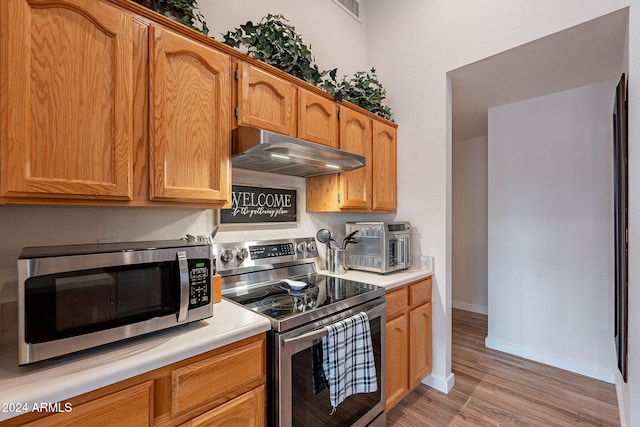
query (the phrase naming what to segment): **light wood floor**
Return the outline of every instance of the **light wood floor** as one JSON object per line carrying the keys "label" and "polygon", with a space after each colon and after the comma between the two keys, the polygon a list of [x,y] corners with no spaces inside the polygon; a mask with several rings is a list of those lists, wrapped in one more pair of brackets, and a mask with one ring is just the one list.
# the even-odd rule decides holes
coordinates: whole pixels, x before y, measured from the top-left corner
{"label": "light wood floor", "polygon": [[619,426],[619,420],[615,389],[613,385],[559,369],[486,348],[483,343],[487,333],[487,316],[453,309],[452,370],[455,375],[455,387],[446,395],[422,384],[388,413],[388,426],[559,426]]}

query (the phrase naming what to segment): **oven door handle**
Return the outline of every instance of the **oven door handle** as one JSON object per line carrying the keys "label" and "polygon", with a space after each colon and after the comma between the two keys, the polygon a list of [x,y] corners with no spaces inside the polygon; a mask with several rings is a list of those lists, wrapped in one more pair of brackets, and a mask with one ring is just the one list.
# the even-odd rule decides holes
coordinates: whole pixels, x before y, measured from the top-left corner
{"label": "oven door handle", "polygon": [[179,270],[180,294],[180,300],[179,311],[177,315],[177,322],[180,323],[185,322],[187,318],[189,299],[189,275],[186,251],[177,251],[177,258]]}
{"label": "oven door handle", "polygon": [[[314,330],[299,336],[289,339],[285,339],[281,342],[283,347],[291,346],[302,342],[306,342],[315,340],[326,336],[328,332],[326,327],[322,327],[322,328]],[[370,309],[364,312],[366,313],[370,321],[371,320],[379,316],[386,308],[386,303],[382,303],[384,304],[379,304]],[[357,312],[352,314],[354,315],[360,313]]]}

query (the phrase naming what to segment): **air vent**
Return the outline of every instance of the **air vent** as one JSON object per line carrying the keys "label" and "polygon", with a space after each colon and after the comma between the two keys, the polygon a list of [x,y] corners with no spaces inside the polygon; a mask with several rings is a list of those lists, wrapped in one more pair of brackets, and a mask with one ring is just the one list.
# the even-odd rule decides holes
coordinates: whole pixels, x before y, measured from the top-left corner
{"label": "air vent", "polygon": [[356,0],[332,0],[339,6],[356,19],[360,22],[360,13],[359,2]]}

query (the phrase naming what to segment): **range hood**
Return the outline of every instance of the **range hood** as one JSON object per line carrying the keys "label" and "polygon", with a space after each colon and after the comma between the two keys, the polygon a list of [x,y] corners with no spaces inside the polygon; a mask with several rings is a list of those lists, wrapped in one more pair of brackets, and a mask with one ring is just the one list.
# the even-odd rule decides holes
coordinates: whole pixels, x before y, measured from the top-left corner
{"label": "range hood", "polygon": [[271,173],[306,177],[336,173],[357,169],[366,165],[366,157],[343,151],[330,147],[290,137],[253,127],[240,126],[233,131],[232,154],[232,164],[233,168],[247,169]]}

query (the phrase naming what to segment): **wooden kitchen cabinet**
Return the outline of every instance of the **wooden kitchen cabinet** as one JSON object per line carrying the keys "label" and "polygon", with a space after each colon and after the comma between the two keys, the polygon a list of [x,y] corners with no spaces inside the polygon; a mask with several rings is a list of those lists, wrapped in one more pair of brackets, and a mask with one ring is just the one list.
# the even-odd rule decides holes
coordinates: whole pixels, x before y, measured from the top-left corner
{"label": "wooden kitchen cabinet", "polygon": [[296,86],[292,83],[269,73],[249,63],[239,61],[236,73],[237,85],[237,105],[236,116],[238,125],[254,126],[263,129],[290,136],[296,136],[295,118],[296,96]]}
{"label": "wooden kitchen cabinet", "polygon": [[340,174],[341,186],[339,201],[341,209],[366,209],[370,206],[371,200],[371,173],[372,167],[368,160],[371,159],[371,118],[343,105],[340,105],[340,127],[339,146],[341,150],[361,155],[367,159],[367,165],[362,168]]}
{"label": "wooden kitchen cabinet", "polygon": [[111,427],[119,427],[123,426],[140,427],[152,425],[153,405],[153,381],[147,381],[140,384],[109,394],[105,396],[80,405],[71,407],[68,412],[60,412],[45,418],[29,423],[24,425],[31,427],[47,427],[75,425],[95,425]]}
{"label": "wooden kitchen cabinet", "polygon": [[396,125],[378,118],[351,104],[341,103],[339,123],[339,149],[366,156],[367,166],[348,172],[307,178],[306,206],[307,212],[338,212],[342,211],[361,212],[395,212],[397,204],[397,160]]}
{"label": "wooden kitchen cabinet", "polygon": [[382,211],[395,212],[397,208],[397,128],[373,119],[372,156],[372,211]]}
{"label": "wooden kitchen cabinet", "polygon": [[424,280],[404,285],[389,291],[386,296],[387,302],[386,317],[387,348],[386,352],[387,362],[386,378],[387,383],[386,410],[390,410],[394,406],[421,382],[421,380],[432,370],[432,310],[431,302],[432,280],[430,277]]}
{"label": "wooden kitchen cabinet", "polygon": [[265,402],[265,387],[261,386],[234,399],[210,411],[183,424],[182,427],[230,427],[234,426],[251,427],[261,427],[266,425]]}
{"label": "wooden kitchen cabinet", "polygon": [[302,139],[336,148],[338,147],[338,108],[336,103],[331,98],[325,97],[305,89],[299,87],[298,92],[298,128],[297,136]]}
{"label": "wooden kitchen cabinet", "polygon": [[409,376],[402,374],[408,372],[409,362],[407,355],[409,348],[409,324],[407,314],[403,314],[387,321],[386,330],[387,362],[386,385],[386,406],[388,410],[409,393]]}
{"label": "wooden kitchen cabinet", "polygon": [[0,48],[2,69],[0,73],[0,126],[2,134],[0,141],[0,196],[11,198],[51,198],[128,200],[132,198],[132,82],[133,46],[132,33],[133,20],[131,15],[103,1],[63,0],[54,2],[19,0],[3,0],[0,4]]}
{"label": "wooden kitchen cabinet", "polygon": [[409,385],[411,389],[415,388],[421,381],[432,370],[432,320],[431,315],[432,311],[431,302],[427,302],[411,310],[409,316],[409,334],[410,349],[409,358]]}
{"label": "wooden kitchen cabinet", "polygon": [[149,138],[150,162],[152,170],[150,199],[186,202],[196,201],[223,204],[230,198],[231,180],[230,160],[231,130],[230,104],[231,100],[231,59],[228,55],[152,24],[149,29],[150,53],[149,80],[150,116],[151,127]]}
{"label": "wooden kitchen cabinet", "polygon": [[7,0],[0,3],[0,20],[3,30],[0,36],[0,92],[0,203],[73,204],[137,206],[174,206],[178,203],[195,207],[221,207],[230,200],[231,186],[230,153],[231,131],[231,57],[227,48],[135,3],[122,0],[62,0],[54,2],[39,0]]}
{"label": "wooden kitchen cabinet", "polygon": [[38,426],[85,425],[130,426],[174,426],[178,425],[197,426],[264,426],[266,418],[266,334],[260,334],[152,371],[61,402],[60,407],[71,406],[71,411],[52,414],[44,412],[32,412],[0,422],[0,427],[29,425]]}

